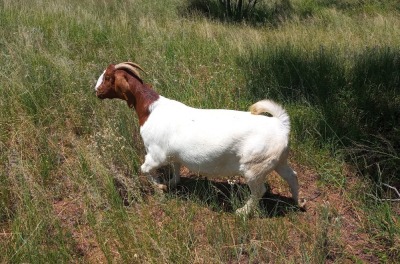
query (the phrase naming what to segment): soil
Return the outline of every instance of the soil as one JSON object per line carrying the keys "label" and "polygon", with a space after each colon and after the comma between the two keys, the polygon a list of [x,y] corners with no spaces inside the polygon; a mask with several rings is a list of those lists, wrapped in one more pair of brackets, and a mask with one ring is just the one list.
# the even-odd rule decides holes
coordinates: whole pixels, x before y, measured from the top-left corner
{"label": "soil", "polygon": [[107,260],[100,247],[96,239],[96,237],[93,231],[88,224],[83,222],[84,216],[84,207],[77,199],[73,200],[69,198],[58,200],[59,201],[54,201],[53,205],[54,211],[60,221],[63,228],[69,232],[70,232],[75,242],[75,246],[74,250],[76,253],[78,258],[84,258],[87,262],[92,263],[106,263]]}

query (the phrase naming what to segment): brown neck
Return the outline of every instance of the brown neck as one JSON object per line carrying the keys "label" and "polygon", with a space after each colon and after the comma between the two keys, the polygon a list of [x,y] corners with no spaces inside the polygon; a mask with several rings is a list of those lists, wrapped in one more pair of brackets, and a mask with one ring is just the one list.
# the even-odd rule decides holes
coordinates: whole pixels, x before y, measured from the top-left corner
{"label": "brown neck", "polygon": [[150,85],[146,84],[134,77],[130,75],[128,78],[129,88],[129,92],[127,95],[127,102],[129,107],[134,107],[139,119],[140,126],[142,126],[147,120],[150,114],[149,108],[152,103],[159,99],[159,94],[152,89]]}

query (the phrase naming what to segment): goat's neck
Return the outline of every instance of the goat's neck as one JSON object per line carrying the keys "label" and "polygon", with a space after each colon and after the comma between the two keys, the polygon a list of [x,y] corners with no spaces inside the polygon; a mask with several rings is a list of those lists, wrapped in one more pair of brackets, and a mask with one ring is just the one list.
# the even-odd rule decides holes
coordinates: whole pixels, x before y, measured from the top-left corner
{"label": "goat's neck", "polygon": [[130,93],[127,96],[127,102],[129,107],[134,107],[139,119],[140,127],[144,124],[148,118],[150,114],[149,108],[152,103],[159,99],[159,94],[152,89],[150,85],[143,83],[135,78],[131,77],[129,80]]}

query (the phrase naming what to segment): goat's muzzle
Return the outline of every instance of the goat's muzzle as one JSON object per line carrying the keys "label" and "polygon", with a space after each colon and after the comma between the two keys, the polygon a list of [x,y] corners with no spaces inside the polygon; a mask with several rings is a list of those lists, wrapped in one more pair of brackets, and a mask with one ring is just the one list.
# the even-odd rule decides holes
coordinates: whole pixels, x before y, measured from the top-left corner
{"label": "goat's muzzle", "polygon": [[96,91],[96,96],[100,99],[104,99],[105,97],[105,95],[104,94],[99,92],[100,91]]}

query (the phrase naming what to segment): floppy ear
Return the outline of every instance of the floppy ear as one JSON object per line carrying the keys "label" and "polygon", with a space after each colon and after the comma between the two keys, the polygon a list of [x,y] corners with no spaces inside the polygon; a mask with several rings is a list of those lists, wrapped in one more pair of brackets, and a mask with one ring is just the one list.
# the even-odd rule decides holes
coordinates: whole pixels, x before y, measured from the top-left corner
{"label": "floppy ear", "polygon": [[115,76],[115,90],[119,98],[126,101],[129,107],[132,108],[134,104],[131,99],[129,95],[129,84],[125,77],[125,74],[121,73],[116,73]]}

